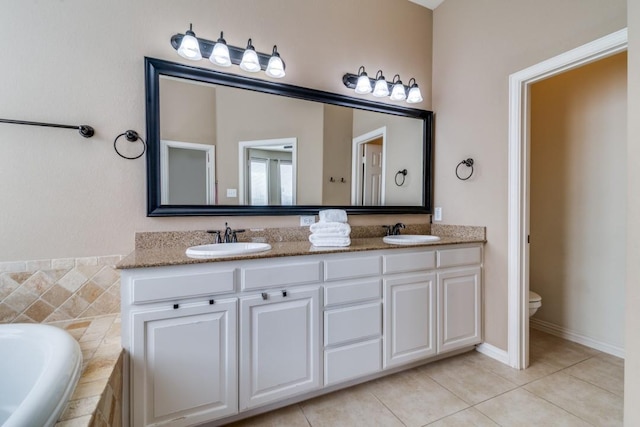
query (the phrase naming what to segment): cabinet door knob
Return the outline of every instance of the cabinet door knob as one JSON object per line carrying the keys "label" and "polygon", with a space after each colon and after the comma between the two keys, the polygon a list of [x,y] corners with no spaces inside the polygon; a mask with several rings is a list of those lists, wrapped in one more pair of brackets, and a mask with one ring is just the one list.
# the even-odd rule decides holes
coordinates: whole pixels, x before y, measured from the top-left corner
{"label": "cabinet door knob", "polygon": [[210,299],[212,300],[209,300],[209,304],[211,305],[215,304],[215,300],[214,299]]}
{"label": "cabinet door knob", "polygon": [[285,290],[282,291],[282,296],[285,297],[287,297],[287,291]]}
{"label": "cabinet door knob", "polygon": [[263,300],[267,300],[268,296],[269,295],[265,292],[264,291],[261,295]]}
{"label": "cabinet door knob", "polygon": [[178,309],[179,308],[179,304],[174,304],[173,307],[173,309]]}

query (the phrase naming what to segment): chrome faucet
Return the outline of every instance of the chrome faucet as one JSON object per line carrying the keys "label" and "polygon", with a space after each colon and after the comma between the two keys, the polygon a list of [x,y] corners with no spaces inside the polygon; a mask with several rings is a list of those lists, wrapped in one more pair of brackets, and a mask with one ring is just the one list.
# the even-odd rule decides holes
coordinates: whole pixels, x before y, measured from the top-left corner
{"label": "chrome faucet", "polygon": [[238,241],[237,238],[237,233],[241,233],[246,231],[244,229],[232,230],[230,226],[225,221],[225,229],[223,241],[225,243],[235,243]]}
{"label": "chrome faucet", "polygon": [[397,223],[392,227],[391,232],[391,234],[394,235],[400,235],[400,229],[402,229],[406,228],[405,224],[401,223]]}
{"label": "chrome faucet", "polygon": [[402,229],[406,228],[405,224],[401,223],[397,223],[393,226],[389,225],[384,225],[381,227],[385,228],[387,237],[388,236],[393,235],[400,235],[400,229]]}

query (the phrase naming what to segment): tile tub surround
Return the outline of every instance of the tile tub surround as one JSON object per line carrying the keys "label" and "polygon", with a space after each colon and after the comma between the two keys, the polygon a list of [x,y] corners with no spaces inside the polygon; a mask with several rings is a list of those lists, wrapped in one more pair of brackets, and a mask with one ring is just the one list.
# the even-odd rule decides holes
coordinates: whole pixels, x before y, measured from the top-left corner
{"label": "tile tub surround", "polygon": [[120,341],[121,331],[121,325],[119,313],[87,319],[79,319],[49,323],[67,331],[79,342],[83,356],[83,366],[81,378],[56,426],[61,427],[69,427],[120,426],[122,418],[122,392],[123,352]]}
{"label": "tile tub surround", "polygon": [[0,262],[0,323],[41,323],[75,319],[120,313],[120,286],[119,273],[114,267],[123,257],[119,255],[110,256],[43,260],[15,262]]}
{"label": "tile tub surround", "polygon": [[[284,229],[267,229],[260,231],[262,241],[268,241],[273,248],[269,251],[253,254],[206,259],[188,258],[184,251],[190,246],[211,243],[212,237],[204,231],[186,232],[136,233],[136,250],[118,263],[117,268],[122,269],[205,263],[221,261],[240,260],[309,255],[324,253],[352,252],[385,249],[401,249],[407,247],[402,245],[392,245],[384,243],[382,239],[384,232],[381,226],[363,226],[358,232],[362,237],[355,237],[352,229],[352,243],[349,247],[325,248],[314,248],[307,239],[309,232],[307,228],[297,228],[297,233],[279,234]],[[485,227],[466,227],[461,231],[453,225],[445,230],[453,235],[440,234],[441,240],[437,242],[421,244],[415,246],[436,246],[441,245],[485,242]],[[430,234],[430,224],[426,225],[410,226],[403,230],[403,234]],[[282,241],[266,240],[275,236],[286,237],[292,240]],[[248,236],[242,236],[241,241],[249,241]],[[304,235],[304,238],[293,239]]]}

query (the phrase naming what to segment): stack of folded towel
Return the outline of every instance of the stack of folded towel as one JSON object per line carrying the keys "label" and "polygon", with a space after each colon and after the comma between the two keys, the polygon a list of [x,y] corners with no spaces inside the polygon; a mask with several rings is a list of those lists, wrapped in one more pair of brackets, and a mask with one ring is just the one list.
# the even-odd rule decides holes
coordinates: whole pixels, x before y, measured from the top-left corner
{"label": "stack of folded towel", "polygon": [[310,226],[311,235],[309,236],[309,240],[314,246],[321,247],[343,247],[351,245],[350,235],[351,229],[347,221],[347,215],[346,211],[337,209],[328,209],[319,212],[319,222],[315,223]]}

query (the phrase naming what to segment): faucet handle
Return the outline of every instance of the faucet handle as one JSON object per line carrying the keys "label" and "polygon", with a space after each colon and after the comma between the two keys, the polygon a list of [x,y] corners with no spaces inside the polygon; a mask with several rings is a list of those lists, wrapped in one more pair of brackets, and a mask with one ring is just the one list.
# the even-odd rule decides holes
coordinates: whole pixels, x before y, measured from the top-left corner
{"label": "faucet handle", "polygon": [[241,230],[236,230],[232,231],[232,242],[237,242],[237,234],[235,233],[242,233],[246,231],[243,229],[239,229]]}
{"label": "faucet handle", "polygon": [[207,230],[207,233],[214,234],[215,234],[214,241],[214,243],[222,243],[222,240],[221,235],[219,230]]}

